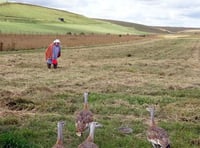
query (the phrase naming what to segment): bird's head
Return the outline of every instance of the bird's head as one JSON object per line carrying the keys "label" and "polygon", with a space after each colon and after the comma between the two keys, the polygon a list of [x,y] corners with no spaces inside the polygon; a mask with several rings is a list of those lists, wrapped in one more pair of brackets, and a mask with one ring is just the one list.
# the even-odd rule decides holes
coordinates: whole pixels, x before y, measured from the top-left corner
{"label": "bird's head", "polygon": [[149,113],[150,111],[150,113],[155,111],[155,106],[151,105],[152,106],[148,106],[146,109]]}
{"label": "bird's head", "polygon": [[65,123],[64,121],[59,121],[57,124],[58,127],[64,127]]}
{"label": "bird's head", "polygon": [[91,126],[92,126],[96,128],[103,127],[103,125],[98,122],[94,122],[96,121],[92,122],[88,125]]}

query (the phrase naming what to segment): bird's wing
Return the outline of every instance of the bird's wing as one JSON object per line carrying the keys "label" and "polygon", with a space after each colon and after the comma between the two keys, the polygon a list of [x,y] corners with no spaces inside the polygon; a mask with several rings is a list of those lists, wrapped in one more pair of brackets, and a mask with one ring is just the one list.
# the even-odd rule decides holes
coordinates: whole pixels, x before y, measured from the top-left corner
{"label": "bird's wing", "polygon": [[149,129],[147,133],[147,139],[151,142],[155,144],[157,144],[163,146],[163,145],[167,146],[169,143],[169,137],[167,133],[163,128],[157,127],[153,127],[149,128]]}

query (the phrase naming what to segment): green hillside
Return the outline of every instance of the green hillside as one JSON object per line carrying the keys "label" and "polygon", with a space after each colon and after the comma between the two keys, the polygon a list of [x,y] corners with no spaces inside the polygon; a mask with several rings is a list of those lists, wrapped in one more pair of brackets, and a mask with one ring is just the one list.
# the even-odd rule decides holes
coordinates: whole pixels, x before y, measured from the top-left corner
{"label": "green hillside", "polygon": [[4,3],[8,1],[6,0],[0,0],[0,3]]}
{"label": "green hillside", "polygon": [[17,3],[2,3],[0,6],[0,32],[5,33],[50,33],[65,34],[70,32],[73,33],[93,33],[108,34],[106,33],[115,34],[146,34],[142,31],[139,31],[133,27],[128,27],[122,26],[108,22],[99,20],[92,19],[84,16],[65,11],[38,6],[34,5]]}

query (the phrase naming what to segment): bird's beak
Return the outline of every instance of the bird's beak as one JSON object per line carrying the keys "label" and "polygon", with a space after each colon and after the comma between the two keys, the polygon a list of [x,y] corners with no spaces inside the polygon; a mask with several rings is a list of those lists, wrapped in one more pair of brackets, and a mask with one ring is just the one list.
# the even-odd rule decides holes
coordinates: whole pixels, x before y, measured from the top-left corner
{"label": "bird's beak", "polygon": [[99,123],[98,123],[97,127],[101,127],[99,128],[103,127],[103,125]]}
{"label": "bird's beak", "polygon": [[76,132],[76,135],[80,137],[81,137],[82,133],[81,135],[81,132]]}

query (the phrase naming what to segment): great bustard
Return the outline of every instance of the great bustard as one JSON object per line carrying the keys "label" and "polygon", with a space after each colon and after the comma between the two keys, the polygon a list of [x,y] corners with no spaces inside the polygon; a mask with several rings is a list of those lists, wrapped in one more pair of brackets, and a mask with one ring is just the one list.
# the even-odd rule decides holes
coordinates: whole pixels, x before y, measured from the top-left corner
{"label": "great bustard", "polygon": [[83,110],[78,113],[77,115],[75,124],[76,128],[76,134],[77,136],[81,136],[82,134],[85,130],[86,129],[88,128],[90,122],[91,123],[93,120],[93,115],[91,111],[89,110],[88,101],[88,94],[86,91],[84,94],[84,106]]}
{"label": "great bustard", "polygon": [[170,148],[170,144],[169,137],[167,133],[164,128],[159,127],[155,124],[154,117],[155,107],[153,106],[151,106],[145,109],[150,112],[150,125],[147,131],[147,140],[152,144],[154,148]]}
{"label": "great bustard", "polygon": [[78,146],[78,148],[98,148],[98,147],[94,142],[94,138],[95,128],[99,127],[103,127],[102,126],[100,123],[96,122],[92,122],[89,124],[89,128],[90,130],[89,135],[85,141]]}
{"label": "great bustard", "polygon": [[51,148],[64,148],[63,141],[63,132],[64,122],[63,121],[59,121],[57,124],[57,139],[56,144]]}

